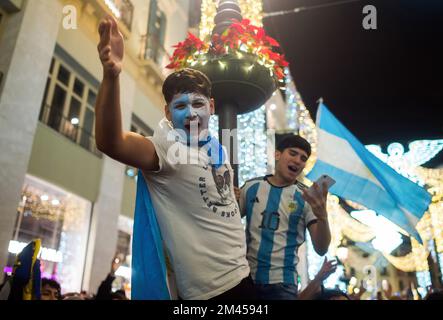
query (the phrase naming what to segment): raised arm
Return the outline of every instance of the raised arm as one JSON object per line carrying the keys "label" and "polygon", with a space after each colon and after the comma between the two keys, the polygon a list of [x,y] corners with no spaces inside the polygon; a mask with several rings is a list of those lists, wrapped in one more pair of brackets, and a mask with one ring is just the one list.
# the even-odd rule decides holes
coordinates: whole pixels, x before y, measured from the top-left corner
{"label": "raised arm", "polygon": [[322,189],[315,182],[313,187],[314,189],[312,194],[308,193],[307,190],[303,191],[303,198],[310,204],[313,213],[317,219],[317,223],[311,224],[308,228],[314,249],[319,255],[323,255],[327,253],[331,240],[331,234],[328,221],[327,204],[327,198],[328,188],[325,182]]}
{"label": "raised arm", "polygon": [[95,121],[95,128],[96,144],[98,149],[112,158],[128,165],[133,166],[148,171],[157,170],[159,165],[159,160],[153,144],[151,141],[138,134],[131,132],[123,132],[122,125],[120,101],[120,94],[119,75],[122,69],[122,62],[124,54],[124,42],[123,37],[119,31],[116,21],[111,17],[107,17],[101,22],[99,27],[100,41],[98,45],[98,49],[101,62],[103,66],[103,79],[98,94],[95,107],[96,114]]}

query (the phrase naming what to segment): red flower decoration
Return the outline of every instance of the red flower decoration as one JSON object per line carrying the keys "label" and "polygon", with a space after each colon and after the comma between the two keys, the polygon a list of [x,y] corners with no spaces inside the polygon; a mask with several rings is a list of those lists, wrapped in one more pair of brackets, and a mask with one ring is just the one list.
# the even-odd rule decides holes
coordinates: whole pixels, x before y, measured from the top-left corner
{"label": "red flower decoration", "polygon": [[[222,35],[214,34],[211,39],[213,44],[209,45],[190,33],[186,39],[174,46],[175,50],[166,68],[175,69],[180,69],[188,66],[190,59],[194,61],[200,59],[196,54],[198,53],[207,59],[216,59],[228,54],[241,51],[257,55],[260,60],[267,61],[266,66],[272,69],[277,80],[282,80],[285,76],[283,70],[289,65],[284,56],[274,51],[273,48],[280,47],[279,43],[271,37],[266,35],[265,29],[252,25],[248,19],[244,19],[241,21],[233,20],[233,24],[224,31]],[[225,48],[229,48],[229,53]]]}

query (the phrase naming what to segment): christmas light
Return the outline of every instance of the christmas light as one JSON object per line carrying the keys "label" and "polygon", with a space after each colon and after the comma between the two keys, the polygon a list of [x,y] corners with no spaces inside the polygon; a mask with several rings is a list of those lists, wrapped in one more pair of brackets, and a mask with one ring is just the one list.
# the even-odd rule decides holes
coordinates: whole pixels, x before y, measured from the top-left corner
{"label": "christmas light", "polygon": [[[238,116],[237,120],[238,148],[239,174],[239,185],[241,186],[246,181],[252,178],[265,175],[267,172],[267,160],[262,156],[267,154],[267,140],[266,129],[265,106],[262,107],[252,112],[244,114]],[[218,116],[215,115],[210,118],[209,125],[209,131],[212,136],[218,137]]]}
{"label": "christmas light", "polygon": [[[201,7],[201,12],[200,33],[199,38],[203,40],[210,36],[215,25],[214,20],[216,13],[217,5],[217,1],[211,0],[202,0]],[[263,16],[263,7],[262,0],[238,0],[242,15],[244,19],[249,19],[253,25],[260,27],[263,26],[262,20]]]}

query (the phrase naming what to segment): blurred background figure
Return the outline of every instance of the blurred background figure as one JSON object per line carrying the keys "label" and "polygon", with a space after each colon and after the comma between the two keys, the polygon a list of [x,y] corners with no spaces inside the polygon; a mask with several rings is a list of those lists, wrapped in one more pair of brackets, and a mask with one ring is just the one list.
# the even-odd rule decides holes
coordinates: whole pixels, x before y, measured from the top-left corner
{"label": "blurred background figure", "polygon": [[323,289],[321,292],[314,297],[314,300],[351,300],[349,296],[345,293],[342,291],[338,289]]}
{"label": "blurred background figure", "polygon": [[60,300],[61,296],[61,289],[60,285],[57,281],[50,279],[43,278],[41,282],[41,300]]}
{"label": "blurred background figure", "polygon": [[95,297],[95,300],[128,300],[125,294],[125,290],[118,290],[112,293],[112,284],[115,279],[115,273],[123,262],[124,262],[123,258],[120,254],[116,254],[113,259],[111,263],[111,269],[108,275],[104,281],[103,280],[98,289],[97,294]]}
{"label": "blurred background figure", "polygon": [[308,285],[303,291],[301,291],[298,297],[299,300],[316,300],[319,295],[324,291],[323,286],[323,282],[332,274],[336,271],[337,265],[337,260],[332,260],[328,261],[326,256],[322,265],[319,271],[315,277]]}
{"label": "blurred background figure", "polygon": [[8,300],[8,298],[10,291],[11,288],[10,283],[10,277],[6,272],[4,276],[4,281],[2,285],[0,285],[0,300]]}
{"label": "blurred background figure", "polygon": [[14,266],[12,276],[10,280],[10,290],[8,300],[40,300],[41,294],[40,290],[41,286],[40,261],[37,257],[40,250],[41,244],[40,238],[32,241],[26,246],[23,249],[17,256]]}

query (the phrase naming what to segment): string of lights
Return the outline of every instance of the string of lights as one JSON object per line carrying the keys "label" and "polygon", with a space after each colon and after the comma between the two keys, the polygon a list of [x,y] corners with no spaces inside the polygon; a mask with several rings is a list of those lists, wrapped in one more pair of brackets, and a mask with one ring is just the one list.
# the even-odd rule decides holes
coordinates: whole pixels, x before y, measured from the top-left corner
{"label": "string of lights", "polygon": [[318,5],[308,6],[299,7],[289,10],[278,11],[274,12],[264,13],[263,18],[267,18],[272,17],[285,15],[290,14],[298,13],[304,11],[312,10],[329,7],[342,5],[345,4],[357,2],[362,1],[360,0],[345,0],[343,1],[339,1],[331,3],[327,3]]}

